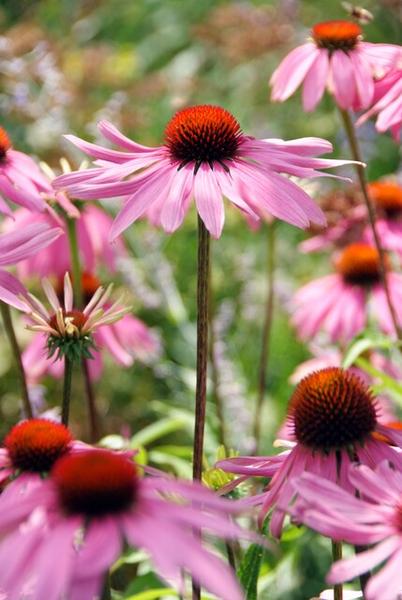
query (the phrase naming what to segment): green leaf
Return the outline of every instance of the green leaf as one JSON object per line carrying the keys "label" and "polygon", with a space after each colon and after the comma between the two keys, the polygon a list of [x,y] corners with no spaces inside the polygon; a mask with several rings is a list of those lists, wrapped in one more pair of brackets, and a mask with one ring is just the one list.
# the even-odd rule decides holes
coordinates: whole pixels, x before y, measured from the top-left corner
{"label": "green leaf", "polygon": [[[264,556],[265,548],[257,544],[252,544],[248,549],[238,569],[238,577],[244,589],[246,600],[257,600],[257,584],[263,557]],[[268,525],[268,520],[266,520],[263,526],[262,533],[266,533]]]}
{"label": "green leaf", "polygon": [[184,419],[179,417],[167,417],[144,428],[131,438],[131,443],[132,447],[145,446],[153,442],[158,439],[178,430],[183,429],[186,423]]}
{"label": "green leaf", "polygon": [[166,594],[173,595],[178,598],[177,593],[173,588],[159,588],[157,589],[149,590],[132,595],[126,598],[126,600],[157,600],[161,598],[164,598]]}

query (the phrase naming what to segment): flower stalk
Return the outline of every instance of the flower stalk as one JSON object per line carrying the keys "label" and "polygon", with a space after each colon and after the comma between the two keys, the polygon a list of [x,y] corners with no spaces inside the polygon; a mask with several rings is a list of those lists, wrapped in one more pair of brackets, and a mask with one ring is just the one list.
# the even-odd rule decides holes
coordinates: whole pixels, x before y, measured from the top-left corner
{"label": "flower stalk", "polygon": [[33,418],[33,412],[29,396],[28,388],[23,364],[20,350],[12,322],[11,313],[9,305],[1,301],[0,302],[0,309],[3,321],[5,332],[9,341],[19,376],[21,387],[22,399],[25,415],[29,418]]}
{"label": "flower stalk", "polygon": [[[337,541],[332,540],[332,552],[333,560],[336,561],[342,559],[342,543]],[[334,587],[334,600],[343,600],[343,585],[341,584],[335,584]]]}
{"label": "flower stalk", "polygon": [[265,393],[267,377],[273,319],[274,301],[274,282],[275,260],[275,221],[267,225],[267,293],[265,307],[264,323],[263,324],[261,349],[258,376],[258,382],[257,401],[253,429],[255,444],[255,451],[257,455],[259,451],[261,429],[261,419]]}
{"label": "flower stalk", "polygon": [[63,387],[62,410],[62,424],[68,427],[69,419],[71,392],[72,377],[73,367],[73,361],[66,355],[64,359],[64,382]]}
{"label": "flower stalk", "polygon": [[[360,186],[364,199],[366,205],[369,223],[372,231],[374,243],[379,255],[380,279],[383,286],[389,311],[398,340],[402,340],[402,329],[399,324],[395,309],[392,300],[386,274],[385,253],[379,236],[377,230],[375,209],[369,194],[368,189],[364,166],[361,164],[354,164]],[[348,140],[352,156],[355,161],[363,162],[354,125],[349,112],[346,110],[339,108],[340,113]]]}

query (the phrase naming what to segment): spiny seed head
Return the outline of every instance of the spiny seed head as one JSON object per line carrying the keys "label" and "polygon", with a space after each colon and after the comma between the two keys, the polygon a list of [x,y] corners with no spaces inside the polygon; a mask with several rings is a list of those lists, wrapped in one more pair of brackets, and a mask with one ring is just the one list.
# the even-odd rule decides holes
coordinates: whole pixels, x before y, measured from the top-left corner
{"label": "spiny seed head", "polygon": [[313,26],[312,31],[312,36],[317,46],[321,48],[325,48],[331,51],[338,50],[342,50],[346,52],[353,49],[361,38],[362,30],[360,26],[355,22],[344,20],[331,20],[333,21],[322,22]]}
{"label": "spiny seed head", "polygon": [[10,138],[4,128],[0,127],[0,160],[4,159],[6,155],[7,151],[11,146]]}
{"label": "spiny seed head", "polygon": [[38,472],[42,472],[50,470],[56,460],[66,453],[72,438],[70,431],[63,425],[46,419],[37,418],[21,422],[12,428],[4,440],[4,445],[8,452],[12,463],[15,468],[25,471]]}
{"label": "spiny seed head", "polygon": [[315,372],[305,377],[297,386],[291,398],[289,408],[289,416],[294,424],[294,431],[297,441],[308,448],[325,452],[342,448],[361,443],[374,431],[377,422],[375,401],[369,389],[358,376],[349,371],[336,367],[330,367]]}
{"label": "spiny seed head", "polygon": [[[354,243],[345,247],[340,254],[336,262],[336,269],[342,276],[345,282],[352,284],[366,286],[374,285],[380,281],[381,272],[380,267],[380,260],[378,252],[376,248],[366,243]],[[386,258],[386,268],[390,267],[387,257]]]}
{"label": "spiny seed head", "polygon": [[65,456],[52,469],[51,476],[56,485],[60,501],[65,511],[71,514],[83,514],[89,517],[94,517],[123,511],[131,505],[135,498],[138,485],[138,478],[136,468],[133,462],[125,456],[108,450],[95,449]]}
{"label": "spiny seed head", "polygon": [[240,125],[233,115],[226,110],[218,106],[208,105],[201,105],[186,108],[177,112],[170,121],[165,130],[165,143],[173,159],[180,162],[180,167],[194,161],[196,172],[202,163],[208,163],[212,168],[215,161],[225,166],[224,161],[233,159],[237,151],[241,134]]}
{"label": "spiny seed head", "polygon": [[392,182],[383,182],[380,181],[376,182],[369,183],[369,192],[371,197],[374,201],[377,209],[383,210],[388,218],[393,218],[401,215],[402,211],[402,187],[396,183]]}

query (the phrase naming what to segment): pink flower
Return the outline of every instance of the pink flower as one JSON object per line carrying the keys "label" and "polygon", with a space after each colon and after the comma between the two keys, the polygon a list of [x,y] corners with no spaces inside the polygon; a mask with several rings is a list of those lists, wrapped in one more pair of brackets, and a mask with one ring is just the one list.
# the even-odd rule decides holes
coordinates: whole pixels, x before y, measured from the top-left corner
{"label": "pink flower", "polygon": [[331,144],[319,138],[305,138],[292,141],[257,139],[244,135],[237,121],[229,112],[217,106],[204,105],[187,108],[176,113],[166,127],[164,145],[154,148],[144,147],[123,136],[113,125],[105,121],[99,122],[99,130],[107,140],[120,146],[124,151],[113,150],[89,143],[74,136],[66,137],[95,160],[96,168],[59,176],[53,184],[60,189],[66,189],[71,196],[84,199],[124,197],[123,206],[113,224],[110,235],[113,240],[139,218],[150,212],[153,221],[169,233],[179,228],[194,196],[199,215],[214,238],[219,238],[225,222],[223,196],[254,220],[274,216],[299,227],[307,227],[311,222],[323,225],[325,220],[321,211],[304,191],[281,173],[307,178],[324,175],[317,170],[344,165],[350,162],[315,157],[332,150]]}
{"label": "pink flower", "polygon": [[397,467],[402,469],[402,455],[391,444],[402,447],[402,432],[397,429],[380,424],[377,419],[376,402],[368,387],[354,374],[336,367],[314,372],[301,381],[295,390],[289,403],[288,416],[289,427],[293,428],[293,443],[287,443],[290,449],[274,457],[237,457],[221,461],[217,464],[223,470],[249,476],[273,477],[265,492],[251,499],[251,503],[262,504],[260,518],[261,522],[272,508],[273,510],[270,526],[273,535],[280,537],[286,512],[295,495],[293,480],[306,471],[332,481],[336,481],[347,490],[353,489],[348,477],[348,467],[352,461],[358,461],[373,468],[382,460],[387,459]]}
{"label": "pink flower", "polygon": [[[121,240],[117,240],[115,244],[109,244],[108,235],[112,222],[111,217],[102,209],[93,205],[86,205],[76,219],[77,237],[83,271],[93,272],[96,267],[105,267],[111,272],[116,271],[116,260],[126,254],[124,245]],[[46,277],[52,276],[63,277],[66,272],[71,270],[70,250],[65,223],[62,223],[63,230],[57,240],[46,248],[33,254],[18,265],[18,275],[22,280],[33,276]],[[7,225],[7,231],[21,230],[31,223],[40,223],[52,226],[59,224],[61,220],[56,220],[52,213],[46,212],[39,214],[33,214],[23,208],[13,214],[14,220],[10,219]]]}
{"label": "pink flower", "polygon": [[[380,282],[380,270],[377,249],[366,243],[357,243],[348,245],[338,256],[335,264],[337,273],[314,280],[298,290],[293,300],[294,311],[292,321],[302,339],[309,340],[322,330],[328,334],[332,342],[337,341],[347,342],[364,329],[367,323],[369,312],[368,293],[371,298],[372,314],[382,330],[390,334],[395,333],[386,300],[384,289]],[[399,319],[402,319],[402,276],[388,269],[387,275],[390,292]]]}
{"label": "pink flower", "polygon": [[56,240],[62,232],[60,228],[52,227],[44,223],[39,223],[35,224],[27,224],[25,228],[0,235],[0,300],[5,302],[23,311],[25,305],[19,296],[23,296],[27,293],[20,281],[1,267],[15,264],[32,256]]}
{"label": "pink flower", "polygon": [[[0,529],[5,530],[8,525],[12,533],[0,544],[0,557],[3,567],[0,573],[0,587],[13,598],[19,597],[20,590],[31,581],[31,600],[60,600],[67,597],[71,600],[90,600],[101,592],[105,576],[109,568],[122,552],[126,544],[145,550],[151,555],[158,573],[179,589],[183,589],[183,572],[191,573],[198,583],[223,600],[241,600],[243,596],[234,574],[226,564],[201,545],[198,535],[202,529],[223,538],[238,537],[243,531],[227,518],[239,510],[235,503],[217,497],[201,485],[178,481],[163,477],[141,477],[134,463],[126,456],[109,451],[96,449],[63,457],[55,464],[50,477],[42,484],[40,495],[33,490],[23,503],[10,503],[0,498]],[[16,528],[16,523],[23,523],[24,527]]]}
{"label": "pink flower", "polygon": [[303,81],[303,107],[306,112],[314,110],[326,89],[333,95],[337,104],[343,109],[359,110],[370,106],[374,96],[374,75],[383,74],[385,69],[389,69],[401,53],[400,47],[387,44],[377,44],[362,42],[362,28],[355,22],[339,20],[320,23],[313,26],[311,40],[291,51],[271,76],[272,96],[273,101],[284,101],[290,97]]}
{"label": "pink flower", "polygon": [[5,198],[32,211],[41,211],[45,209],[45,204],[42,194],[52,193],[51,186],[43,175],[38,167],[29,156],[12,148],[10,140],[5,130],[0,126],[0,213],[12,216],[12,212],[5,201]]}
{"label": "pink flower", "polygon": [[[352,487],[349,492],[329,481],[308,473],[302,474],[300,478],[293,482],[300,499],[292,511],[295,518],[323,534],[336,540],[342,540],[355,545],[374,545],[368,550],[357,554],[353,557],[336,562],[331,569],[327,579],[332,584],[352,579],[377,567],[383,565],[369,580],[363,596],[369,600],[397,600],[402,592],[402,573],[401,569],[402,551],[402,514],[401,510],[402,480],[402,473],[385,460],[373,471],[364,465],[354,465],[350,467],[348,476]],[[356,497],[357,489],[364,500]]]}
{"label": "pink flower", "polygon": [[377,115],[376,127],[379,132],[391,131],[396,141],[399,141],[402,121],[402,69],[400,68],[389,73],[375,84],[375,94],[374,99],[375,103],[373,107],[358,119],[357,125],[360,125],[373,115]]}

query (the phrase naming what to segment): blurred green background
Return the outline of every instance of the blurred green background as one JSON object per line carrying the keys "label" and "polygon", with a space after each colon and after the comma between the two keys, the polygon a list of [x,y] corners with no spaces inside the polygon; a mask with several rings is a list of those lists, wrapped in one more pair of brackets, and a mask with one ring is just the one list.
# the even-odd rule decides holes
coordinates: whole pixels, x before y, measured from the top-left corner
{"label": "blurred green background", "polygon": [[[194,0],[0,0],[0,99],[1,123],[9,132],[15,147],[29,152],[55,166],[63,154],[73,161],[81,159],[60,136],[71,131],[88,139],[97,139],[96,122],[105,117],[142,144],[159,145],[165,126],[174,111],[188,104],[213,103],[222,105],[237,117],[245,131],[257,137],[283,137],[321,136],[334,142],[336,155],[349,156],[336,111],[327,97],[313,115],[302,113],[299,93],[282,105],[269,103],[268,79],[283,56],[307,37],[311,25],[320,20],[348,17],[341,2],[316,0],[271,2]],[[187,477],[190,471],[195,355],[196,218],[192,213],[180,230],[170,237],[142,222],[133,226],[126,236],[133,255],[121,266],[120,283],[131,288],[136,314],[159,332],[163,347],[161,359],[147,368],[138,363],[127,371],[109,363],[96,392],[107,433],[139,434],[138,441],[146,444],[151,462]],[[221,239],[213,243],[213,311],[217,380],[209,398],[206,455],[211,465],[218,445],[214,392],[219,393],[228,425],[228,445],[244,453],[253,449],[252,422],[256,396],[266,284],[267,226],[252,232],[240,216],[227,205],[227,222]],[[328,270],[328,258],[301,255],[296,248],[305,234],[280,222],[276,227],[275,310],[263,422],[263,450],[269,454],[276,430],[281,423],[292,387],[287,380],[297,364],[309,356],[308,349],[299,343],[288,323],[287,305],[293,292],[301,283]],[[298,540],[284,543],[282,559],[265,563],[267,598],[304,600],[322,589],[322,576],[329,563],[328,546],[310,534],[298,533]],[[375,17],[364,29],[368,41],[400,42],[402,8],[399,0],[366,1],[364,5]],[[392,172],[398,167],[398,148],[388,136],[378,137],[370,123],[360,131],[370,179]],[[5,340],[1,341],[0,428],[2,433],[18,419],[18,386]],[[77,435],[86,436],[81,383],[78,372],[74,386],[73,423]],[[62,383],[45,380],[45,399],[50,407],[59,404]],[[30,337],[18,321],[18,333],[23,342]],[[322,189],[312,182],[310,192],[317,197]],[[108,204],[112,212],[117,209],[117,202]]]}

